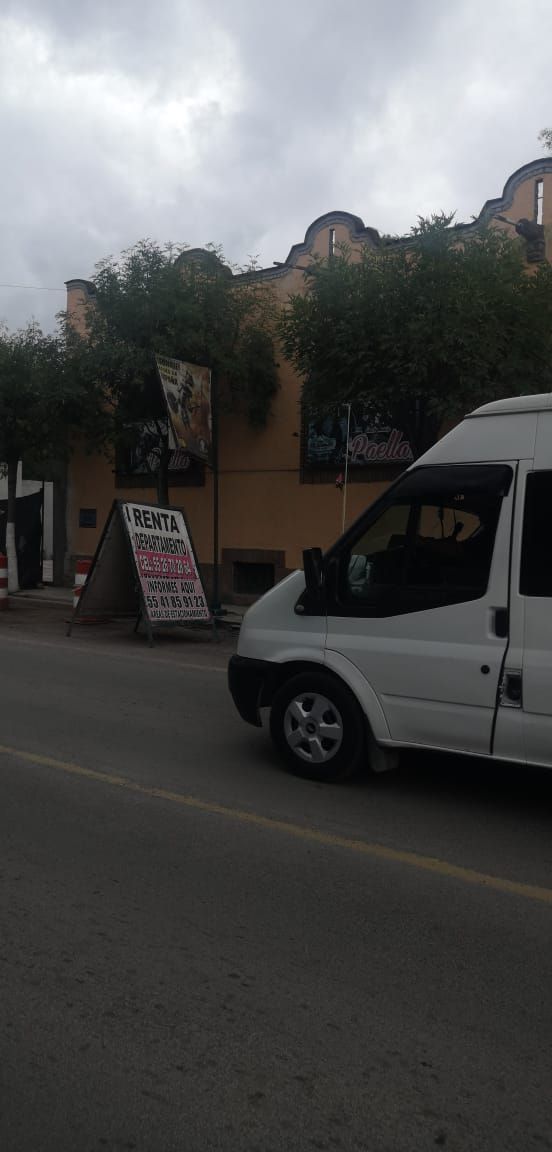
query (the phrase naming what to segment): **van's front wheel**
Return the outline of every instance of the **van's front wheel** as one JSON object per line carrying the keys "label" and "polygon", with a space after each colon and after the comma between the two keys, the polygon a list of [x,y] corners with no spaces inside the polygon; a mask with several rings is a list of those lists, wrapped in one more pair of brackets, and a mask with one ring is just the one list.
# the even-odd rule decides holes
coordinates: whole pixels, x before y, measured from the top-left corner
{"label": "van's front wheel", "polygon": [[333,782],[349,777],[359,765],[365,746],[365,728],[360,708],[346,687],[333,678],[321,672],[300,673],[288,681],[280,688],[273,700],[270,717],[270,729],[273,742],[284,758],[288,769],[295,774],[320,781]]}

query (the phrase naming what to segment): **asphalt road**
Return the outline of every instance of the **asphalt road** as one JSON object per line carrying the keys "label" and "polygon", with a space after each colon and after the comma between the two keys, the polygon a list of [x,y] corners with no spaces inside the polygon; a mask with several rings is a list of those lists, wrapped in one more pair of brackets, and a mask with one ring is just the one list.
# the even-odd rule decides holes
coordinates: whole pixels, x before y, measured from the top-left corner
{"label": "asphalt road", "polygon": [[531,1152],[552,1147],[552,776],[429,757],[406,758],[397,774],[324,788],[282,773],[265,735],[241,724],[226,693],[224,666],[232,643],[168,637],[151,652],[125,629],[84,631],[65,640],[59,610],[42,629],[28,616],[0,623],[0,1147],[3,1152],[210,1152],[300,1152],[315,1149],[373,1152],[423,1152],[440,1147],[452,1152]]}

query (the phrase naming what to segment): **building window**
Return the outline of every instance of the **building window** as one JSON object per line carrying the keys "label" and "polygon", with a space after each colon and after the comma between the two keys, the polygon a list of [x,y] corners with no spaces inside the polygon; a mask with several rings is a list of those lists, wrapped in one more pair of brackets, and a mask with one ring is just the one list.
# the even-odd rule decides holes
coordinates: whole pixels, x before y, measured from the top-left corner
{"label": "building window", "polygon": [[79,513],[79,528],[96,528],[97,524],[97,512],[96,508],[80,508]]}
{"label": "building window", "polygon": [[535,182],[535,219],[537,224],[542,225],[543,221],[543,208],[544,186],[544,182],[542,177]]}
{"label": "building window", "polygon": [[273,563],[260,562],[234,561],[233,566],[233,591],[238,594],[253,595],[262,595],[275,585],[275,567]]}

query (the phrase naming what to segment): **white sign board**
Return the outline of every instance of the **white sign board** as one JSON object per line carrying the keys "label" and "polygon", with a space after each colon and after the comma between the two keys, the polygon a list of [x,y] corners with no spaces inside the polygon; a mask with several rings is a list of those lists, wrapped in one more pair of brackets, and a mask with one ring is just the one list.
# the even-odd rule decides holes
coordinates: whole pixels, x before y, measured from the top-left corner
{"label": "white sign board", "polygon": [[125,526],[130,540],[147,616],[152,624],[211,619],[185,519],[180,510],[126,502],[120,505]]}

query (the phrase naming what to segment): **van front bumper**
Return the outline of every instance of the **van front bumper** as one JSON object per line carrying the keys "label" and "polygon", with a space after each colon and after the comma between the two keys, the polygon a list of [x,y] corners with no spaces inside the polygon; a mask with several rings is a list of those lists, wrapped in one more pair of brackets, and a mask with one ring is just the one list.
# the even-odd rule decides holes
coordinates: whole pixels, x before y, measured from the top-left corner
{"label": "van front bumper", "polygon": [[233,655],[230,659],[228,667],[228,686],[236,707],[243,720],[255,726],[261,727],[260,709],[263,690],[274,675],[275,669],[271,662]]}

